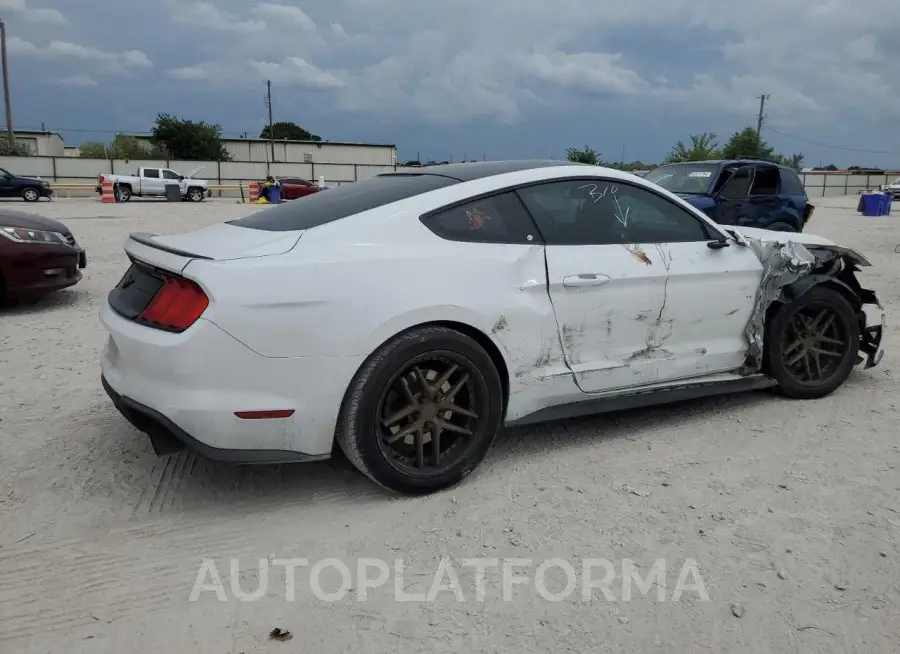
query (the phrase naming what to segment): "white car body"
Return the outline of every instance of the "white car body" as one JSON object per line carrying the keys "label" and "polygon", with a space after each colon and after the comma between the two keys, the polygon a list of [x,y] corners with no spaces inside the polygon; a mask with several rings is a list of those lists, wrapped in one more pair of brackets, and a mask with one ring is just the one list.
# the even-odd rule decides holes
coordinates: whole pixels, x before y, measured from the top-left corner
{"label": "white car body", "polygon": [[[341,405],[357,370],[383,343],[407,329],[430,323],[457,325],[489,342],[502,359],[503,382],[508,387],[505,424],[544,420],[586,401],[681,387],[745,383],[748,387],[772,385],[758,375],[741,373],[749,350],[747,328],[753,317],[766,267],[744,238],[832,247],[831,241],[812,235],[744,229],[732,235],[685,201],[634,175],[600,167],[550,165],[519,169],[457,183],[304,230],[269,231],[221,223],[179,236],[133,235],[124,246],[130,258],[194,281],[210,299],[200,318],[183,333],[171,333],[136,323],[105,302],[99,315],[110,335],[102,357],[102,377],[114,400],[123,398],[180,430],[178,438],[211,458],[256,463],[323,459],[331,456]],[[420,221],[421,215],[451,204],[513,186],[585,177],[606,183],[622,183],[649,190],[678,205],[729,246],[714,249],[705,242],[617,245],[500,244],[452,241],[439,237]],[[294,411],[281,419],[240,419],[235,412]],[[866,305],[867,327],[881,324],[883,315],[877,301]],[[880,331],[876,351],[870,354],[870,366],[881,358]]]}

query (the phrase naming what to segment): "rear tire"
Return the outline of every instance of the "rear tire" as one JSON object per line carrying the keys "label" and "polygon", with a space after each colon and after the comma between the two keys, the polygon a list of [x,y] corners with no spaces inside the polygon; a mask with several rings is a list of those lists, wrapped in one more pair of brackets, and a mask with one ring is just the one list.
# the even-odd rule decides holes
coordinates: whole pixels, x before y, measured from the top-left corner
{"label": "rear tire", "polygon": [[22,197],[24,201],[29,202],[35,202],[39,201],[40,197],[40,193],[39,189],[32,187],[25,187],[21,192]]}
{"label": "rear tire", "polygon": [[132,197],[132,191],[129,187],[125,186],[120,186],[116,192],[119,203],[129,202]]}
{"label": "rear tire", "polygon": [[453,486],[470,474],[482,461],[501,427],[503,411],[503,389],[498,372],[487,352],[471,338],[453,330],[436,326],[416,328],[397,336],[378,349],[362,366],[348,388],[336,430],[337,443],[353,465],[372,480],[390,490],[409,495],[421,495]]}
{"label": "rear tire", "polygon": [[813,399],[827,396],[843,384],[855,365],[860,342],[860,328],[854,308],[841,292],[825,286],[815,286],[807,292],[780,308],[770,321],[765,338],[766,360],[768,371],[777,382],[780,390],[787,396],[800,399]]}

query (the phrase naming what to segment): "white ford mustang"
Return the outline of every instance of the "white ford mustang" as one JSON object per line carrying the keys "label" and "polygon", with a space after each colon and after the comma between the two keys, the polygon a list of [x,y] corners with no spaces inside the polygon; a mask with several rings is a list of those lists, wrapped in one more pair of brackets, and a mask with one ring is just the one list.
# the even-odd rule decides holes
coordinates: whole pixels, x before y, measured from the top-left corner
{"label": "white ford mustang", "polygon": [[187,447],[211,459],[239,463],[274,463],[326,459],[338,444],[354,465],[376,482],[401,493],[424,493],[458,483],[480,463],[501,427],[714,394],[774,386],[794,398],[819,398],[839,388],[856,364],[876,365],[882,357],[883,310],[875,294],[859,285],[854,272],[869,264],[860,254],[815,236],[722,227],[676,196],[636,176],[605,168],[547,160],[454,164],[386,174],[179,236],[133,234],[124,245],[132,264],[100,312],[110,336],[102,358],[102,384],[126,419],[149,435],[158,455]]}

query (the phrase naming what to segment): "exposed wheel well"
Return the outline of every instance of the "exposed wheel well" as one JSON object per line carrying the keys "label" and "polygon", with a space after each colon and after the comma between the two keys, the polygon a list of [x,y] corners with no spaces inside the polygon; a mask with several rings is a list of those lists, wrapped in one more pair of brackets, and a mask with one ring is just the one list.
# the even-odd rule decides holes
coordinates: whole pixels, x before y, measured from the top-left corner
{"label": "exposed wheel well", "polygon": [[764,329],[768,330],[769,326],[774,318],[781,309],[795,299],[801,296],[813,288],[824,286],[841,294],[846,298],[857,312],[861,311],[862,303],[860,299],[853,290],[837,279],[831,278],[817,281],[813,278],[802,278],[784,288],[784,301],[775,301],[767,308]]}

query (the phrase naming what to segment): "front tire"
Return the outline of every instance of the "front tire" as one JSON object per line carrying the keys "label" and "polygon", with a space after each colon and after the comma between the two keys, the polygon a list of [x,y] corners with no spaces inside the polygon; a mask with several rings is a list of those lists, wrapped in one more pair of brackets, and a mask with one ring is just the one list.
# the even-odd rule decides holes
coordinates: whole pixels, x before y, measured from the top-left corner
{"label": "front tire", "polygon": [[199,188],[194,187],[187,190],[187,199],[192,202],[201,202],[204,198],[204,194],[203,190]]}
{"label": "front tire", "polygon": [[850,374],[855,364],[860,342],[860,329],[855,310],[844,294],[832,288],[817,286],[779,309],[771,320],[765,337],[766,359],[769,372],[785,395],[800,399],[812,399],[824,397],[840,387]]}
{"label": "front tire", "polygon": [[31,187],[27,187],[22,190],[21,194],[24,201],[29,202],[35,202],[39,201],[40,197],[40,192],[38,189]]}
{"label": "front tire", "polygon": [[351,463],[366,476],[387,489],[409,495],[421,495],[456,485],[478,466],[491,446],[502,423],[504,396],[498,371],[486,351],[471,338],[452,329],[435,326],[416,328],[397,336],[378,349],[363,365],[351,383],[343,404],[335,438]]}

